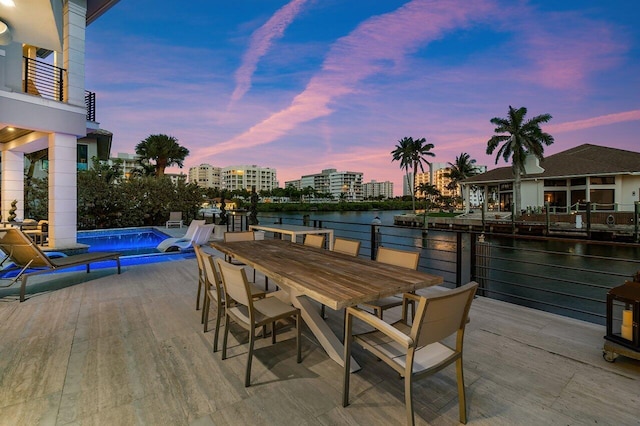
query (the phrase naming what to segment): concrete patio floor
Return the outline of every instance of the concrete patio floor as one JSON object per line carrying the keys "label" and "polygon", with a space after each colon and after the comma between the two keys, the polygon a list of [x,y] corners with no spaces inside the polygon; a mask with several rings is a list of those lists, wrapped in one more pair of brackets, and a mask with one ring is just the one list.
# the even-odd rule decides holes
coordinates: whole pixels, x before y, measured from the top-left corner
{"label": "concrete patio floor", "polygon": [[[197,266],[195,259],[126,267],[119,276],[114,268],[36,277],[32,281],[48,282],[55,287],[77,284],[32,296],[22,304],[10,296],[0,299],[0,425],[66,425],[70,424],[147,425],[404,425],[403,383],[394,372],[360,349],[353,354],[364,368],[351,378],[351,406],[342,408],[342,368],[326,355],[308,330],[303,330],[303,362],[296,365],[293,333],[285,331],[273,347],[268,339],[259,339],[253,365],[251,388],[243,387],[247,336],[238,328],[232,325],[230,358],[222,362],[220,353],[212,353],[213,332],[203,333],[195,303]],[[640,362],[622,357],[612,364],[602,358],[604,327],[480,297],[474,301],[466,334],[464,363],[468,406],[468,425],[640,425]],[[445,425],[459,423],[454,367],[450,367],[416,384],[414,393],[417,424]],[[331,327],[340,333],[343,313],[327,310]],[[400,312],[385,314],[389,321]]]}

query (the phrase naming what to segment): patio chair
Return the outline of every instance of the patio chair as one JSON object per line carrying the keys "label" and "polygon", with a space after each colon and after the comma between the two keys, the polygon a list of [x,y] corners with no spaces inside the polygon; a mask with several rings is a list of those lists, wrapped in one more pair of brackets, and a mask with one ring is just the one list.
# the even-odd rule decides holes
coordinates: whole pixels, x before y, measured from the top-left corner
{"label": "patio chair", "polygon": [[[203,332],[208,332],[209,313],[211,308],[211,302],[214,301],[216,305],[216,318],[215,331],[213,345],[213,352],[217,352],[218,348],[218,341],[220,325],[220,321],[223,315],[223,309],[225,305],[225,295],[223,285],[216,264],[214,256],[210,254],[203,252],[201,248],[197,246],[196,251],[199,251],[202,258],[205,271],[205,296],[203,306]],[[250,284],[249,289],[253,299],[261,298],[266,296],[266,292],[254,285]]]}
{"label": "patio chair", "polygon": [[186,243],[190,244],[194,237],[196,231],[199,226],[205,225],[205,220],[192,220],[184,236],[179,238],[177,237],[173,237],[167,238],[159,243],[156,249],[162,252],[170,251],[173,247],[177,248],[182,246]]}
{"label": "patio chair", "polygon": [[18,274],[14,277],[10,283],[3,287],[9,287],[21,279],[20,296],[21,303],[25,300],[26,285],[29,277],[75,266],[86,266],[86,272],[90,273],[90,263],[111,260],[116,261],[118,274],[121,274],[120,259],[120,253],[112,252],[90,252],[51,259],[27,236],[17,228],[0,228],[0,249],[5,253],[6,257],[0,264],[9,259],[14,263],[15,267],[3,270],[4,273],[13,270],[19,270]]}
{"label": "patio chair", "polygon": [[[389,324],[369,313],[355,307],[346,308],[345,331],[343,406],[349,405],[349,389],[351,346],[354,341],[399,373],[405,379],[405,399],[407,424],[414,425],[414,416],[412,400],[412,384],[414,380],[437,372],[455,361],[456,368],[459,408],[459,421],[466,424],[466,404],[462,361],[464,333],[470,307],[478,285],[473,281],[461,287],[446,291],[434,297],[427,298],[408,293],[404,294],[404,301],[412,300],[418,305],[413,323],[409,326],[406,317],[394,324]],[[360,320],[375,329],[374,331],[352,336],[353,318]],[[455,347],[444,344],[441,340],[456,334]]]}
{"label": "patio chair", "polygon": [[[198,285],[196,301],[196,310],[200,310],[200,302],[201,292],[205,289],[204,291],[206,292],[206,274],[204,262],[204,253],[200,246],[195,246],[194,248],[198,269]],[[206,302],[206,294],[203,297],[203,309]],[[204,322],[204,311],[202,321]]]}
{"label": "patio chair", "polygon": [[[255,231],[241,231],[239,232],[225,232],[223,236],[224,242],[250,241],[255,241]],[[246,265],[228,256],[225,256],[225,260],[235,265]],[[253,273],[253,282],[256,283],[256,273],[254,268]]]}
{"label": "patio chair", "polygon": [[335,252],[352,256],[358,256],[361,243],[360,241],[353,240],[337,237],[336,237],[334,241],[333,250]]}
{"label": "patio chair", "polygon": [[[376,261],[392,265],[417,270],[420,253],[416,252],[394,249],[385,247],[379,247],[377,252]],[[409,305],[403,305],[403,299],[402,295],[395,295],[393,296],[385,297],[374,301],[363,303],[361,305],[373,310],[376,315],[381,319],[383,318],[383,312],[388,309],[399,306],[403,306],[403,309],[407,309]],[[415,315],[415,303],[409,302],[413,312]],[[406,316],[407,312],[403,312],[403,315]]]}
{"label": "patio chair", "polygon": [[43,247],[48,236],[48,220],[41,220],[37,222],[32,219],[25,219],[22,224],[20,228],[24,233],[33,239],[35,243],[39,245]]}
{"label": "patio chair", "polygon": [[181,229],[183,225],[182,212],[170,212],[169,220],[166,221],[166,228],[168,228],[174,226],[179,226]]}
{"label": "patio chair", "polygon": [[304,245],[316,248],[323,248],[325,239],[324,235],[320,234],[307,234],[304,239]]}
{"label": "patio chair", "polygon": [[280,319],[295,318],[296,326],[296,339],[297,363],[301,363],[301,319],[300,310],[283,302],[272,294],[262,299],[253,300],[244,268],[217,259],[217,263],[220,273],[225,295],[225,328],[222,352],[222,360],[226,359],[230,319],[249,331],[249,347],[247,364],[245,376],[245,387],[250,386],[251,367],[253,355],[256,330],[262,327],[264,337],[267,323],[272,325],[272,344],[276,344],[276,324]]}

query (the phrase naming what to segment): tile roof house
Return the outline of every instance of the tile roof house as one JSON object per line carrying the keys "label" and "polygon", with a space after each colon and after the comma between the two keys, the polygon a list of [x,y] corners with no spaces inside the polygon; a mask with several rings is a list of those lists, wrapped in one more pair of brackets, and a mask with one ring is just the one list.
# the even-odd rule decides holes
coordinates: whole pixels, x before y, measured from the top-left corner
{"label": "tile roof house", "polygon": [[[587,202],[591,203],[593,209],[600,210],[634,211],[635,203],[640,202],[640,153],[591,144],[585,144],[547,157],[540,162],[533,156],[527,157],[526,173],[522,175],[521,196],[523,209],[540,207],[548,203],[551,208],[558,212],[568,212],[585,208]],[[462,183],[466,193],[472,186],[483,188],[485,194],[489,194],[487,202],[495,205],[499,211],[510,211],[513,198],[513,176],[511,166],[494,169],[467,179]]]}

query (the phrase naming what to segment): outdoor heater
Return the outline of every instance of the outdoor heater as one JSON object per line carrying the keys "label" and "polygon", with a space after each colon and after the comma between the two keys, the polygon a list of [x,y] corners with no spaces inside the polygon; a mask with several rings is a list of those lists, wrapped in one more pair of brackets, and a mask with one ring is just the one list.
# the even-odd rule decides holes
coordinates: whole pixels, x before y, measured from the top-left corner
{"label": "outdoor heater", "polygon": [[606,311],[606,331],[603,355],[608,362],[614,362],[618,355],[622,355],[636,359],[640,359],[640,270],[634,276],[632,281],[627,281],[622,285],[611,289],[607,294]]}

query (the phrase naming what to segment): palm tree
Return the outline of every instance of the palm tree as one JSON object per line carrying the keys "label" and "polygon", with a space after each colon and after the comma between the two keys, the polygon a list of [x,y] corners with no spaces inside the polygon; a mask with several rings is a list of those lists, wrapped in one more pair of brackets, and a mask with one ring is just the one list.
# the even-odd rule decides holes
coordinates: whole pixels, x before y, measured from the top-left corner
{"label": "palm tree", "polygon": [[540,129],[540,124],[547,122],[553,117],[549,114],[541,114],[525,122],[525,116],[528,110],[524,107],[516,109],[509,105],[509,112],[507,118],[494,117],[489,121],[497,127],[493,130],[496,134],[488,141],[486,153],[491,155],[499,144],[503,143],[497,153],[495,163],[502,157],[507,163],[511,158],[514,177],[514,193],[515,213],[518,217],[521,212],[521,176],[525,171],[526,155],[533,155],[541,161],[543,157],[544,145],[549,146],[554,142],[554,138]]}
{"label": "palm tree", "polygon": [[[410,137],[405,137],[399,141],[395,148],[391,153],[393,157],[391,161],[399,161],[401,169],[405,170],[407,182],[412,191],[413,212],[416,211],[415,201],[416,187],[415,183],[418,167],[424,173],[424,169],[423,162],[429,166],[430,174],[430,183],[433,179],[431,168],[432,164],[424,158],[428,156],[432,157],[436,155],[430,151],[435,145],[427,143],[425,138],[414,140]],[[411,169],[413,172],[413,182],[410,182],[409,173]]]}
{"label": "palm tree", "polygon": [[462,199],[464,202],[464,195],[462,189],[461,181],[478,174],[478,168],[475,166],[476,160],[471,158],[469,154],[464,152],[457,156],[454,163],[448,162],[450,170],[445,176],[451,180],[450,185],[446,186],[451,190],[459,191]]}
{"label": "palm tree", "polygon": [[142,160],[151,160],[155,161],[156,172],[156,176],[162,177],[166,168],[171,166],[176,165],[182,168],[185,157],[189,155],[189,150],[179,145],[176,138],[162,134],[148,136],[147,138],[136,145],[136,154],[141,156]]}

